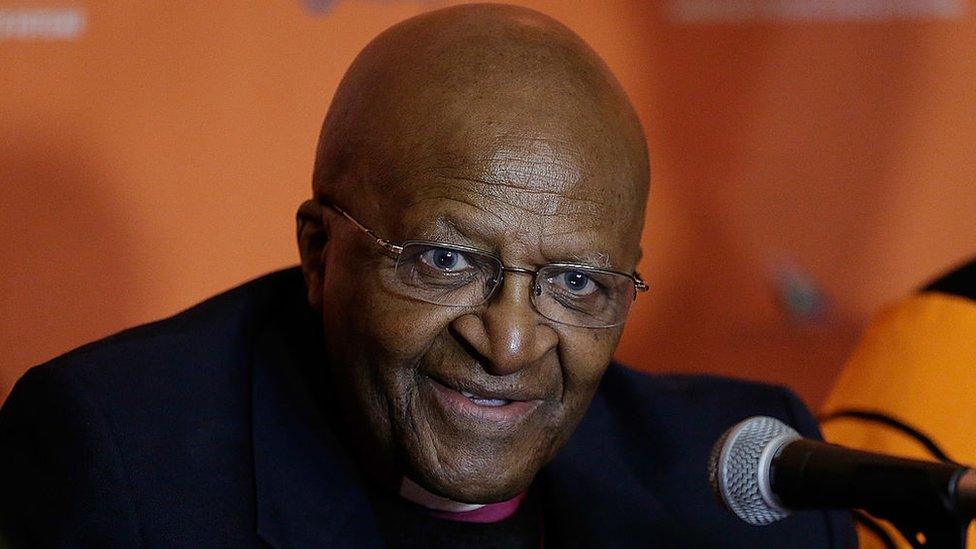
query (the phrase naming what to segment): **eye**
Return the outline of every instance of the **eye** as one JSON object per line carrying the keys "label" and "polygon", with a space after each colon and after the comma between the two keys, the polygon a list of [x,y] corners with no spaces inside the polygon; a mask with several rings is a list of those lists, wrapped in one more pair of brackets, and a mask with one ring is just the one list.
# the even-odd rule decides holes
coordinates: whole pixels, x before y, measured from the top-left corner
{"label": "eye", "polygon": [[579,296],[584,296],[589,295],[598,290],[598,286],[594,280],[585,272],[577,271],[565,271],[549,279],[549,282],[556,285],[572,294]]}
{"label": "eye", "polygon": [[422,261],[429,266],[446,273],[451,273],[460,272],[473,267],[463,252],[447,248],[439,248],[435,247],[424,252],[419,256]]}

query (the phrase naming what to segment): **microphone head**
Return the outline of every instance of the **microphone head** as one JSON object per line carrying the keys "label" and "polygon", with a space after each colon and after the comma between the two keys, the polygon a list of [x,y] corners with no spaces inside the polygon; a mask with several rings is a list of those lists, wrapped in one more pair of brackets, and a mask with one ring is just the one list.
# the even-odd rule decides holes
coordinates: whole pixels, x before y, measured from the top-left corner
{"label": "microphone head", "polygon": [[790,442],[802,438],[795,430],[777,419],[764,416],[756,416],[745,420],[730,428],[716,443],[711,452],[708,468],[709,481],[715,494],[728,509],[742,520],[754,526],[764,526],[788,516],[790,512],[781,506],[771,489],[771,463],[781,448]]}

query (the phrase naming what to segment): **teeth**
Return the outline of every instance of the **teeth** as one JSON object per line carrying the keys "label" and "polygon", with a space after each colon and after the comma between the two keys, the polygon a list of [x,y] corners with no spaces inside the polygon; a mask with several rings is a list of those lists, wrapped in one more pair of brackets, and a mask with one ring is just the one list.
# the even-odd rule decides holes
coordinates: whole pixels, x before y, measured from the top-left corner
{"label": "teeth", "polygon": [[475,403],[482,406],[497,407],[506,405],[510,401],[502,399],[490,399],[472,398],[471,400]]}
{"label": "teeth", "polygon": [[509,403],[509,401],[505,399],[497,399],[481,397],[467,391],[461,390],[460,393],[471,400],[476,404],[481,406],[496,407],[503,406]]}

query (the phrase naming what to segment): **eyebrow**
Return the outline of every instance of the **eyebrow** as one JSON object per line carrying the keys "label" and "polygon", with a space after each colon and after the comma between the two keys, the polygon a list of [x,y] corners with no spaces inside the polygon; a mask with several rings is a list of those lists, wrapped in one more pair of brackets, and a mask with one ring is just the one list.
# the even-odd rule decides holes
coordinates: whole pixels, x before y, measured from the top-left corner
{"label": "eyebrow", "polygon": [[[583,254],[570,254],[568,263],[578,264],[584,266],[590,266],[598,269],[613,270],[613,266],[610,259],[610,254],[603,252],[591,252]],[[555,263],[560,263],[564,261],[555,261]]]}
{"label": "eyebrow", "polygon": [[477,239],[470,236],[467,231],[463,230],[462,225],[454,216],[443,214],[436,217],[432,223],[424,223],[424,227],[420,229],[417,233],[420,238],[428,240],[441,241],[449,243],[453,240],[460,240],[469,243],[477,241]]}

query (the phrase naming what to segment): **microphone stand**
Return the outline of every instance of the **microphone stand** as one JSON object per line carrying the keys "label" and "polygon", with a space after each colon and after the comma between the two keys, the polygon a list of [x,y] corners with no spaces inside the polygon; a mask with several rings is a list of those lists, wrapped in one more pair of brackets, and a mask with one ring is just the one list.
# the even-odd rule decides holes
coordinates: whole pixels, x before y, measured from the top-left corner
{"label": "microphone stand", "polygon": [[910,513],[896,514],[892,517],[882,517],[890,521],[914,548],[966,548],[968,526],[976,513],[976,472],[960,465],[949,478],[945,497],[941,498],[939,504],[933,502],[927,513]]}
{"label": "microphone stand", "polygon": [[962,517],[949,506],[939,510],[933,508],[931,512],[923,513],[884,513],[876,516],[889,521],[900,532],[913,548],[966,549],[967,531],[971,519]]}

